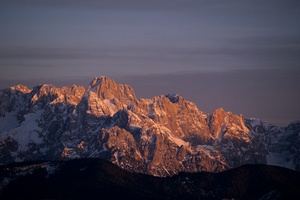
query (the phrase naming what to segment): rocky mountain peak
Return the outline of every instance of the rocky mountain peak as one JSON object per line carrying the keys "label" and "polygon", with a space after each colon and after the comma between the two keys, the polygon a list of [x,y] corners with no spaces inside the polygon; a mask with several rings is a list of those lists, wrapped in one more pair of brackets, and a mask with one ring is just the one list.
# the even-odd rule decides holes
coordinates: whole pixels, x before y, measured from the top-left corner
{"label": "rocky mountain peak", "polygon": [[178,102],[181,97],[182,96],[180,96],[177,94],[169,94],[165,95],[167,98],[169,98],[169,100],[173,103],[178,103]]}
{"label": "rocky mountain peak", "polygon": [[93,81],[89,84],[88,89],[87,91],[96,93],[99,98],[104,99],[115,99],[127,105],[130,104],[134,103],[135,104],[137,100],[134,91],[129,85],[123,84],[119,84],[117,83],[113,80],[104,76],[100,76],[102,77],[97,77],[93,79]]}
{"label": "rocky mountain peak", "polygon": [[88,87],[88,91],[90,91],[96,87],[97,85],[101,84],[103,79],[106,79],[106,77],[102,76],[98,77],[96,77],[89,83]]}
{"label": "rocky mountain peak", "polygon": [[113,80],[105,76],[101,76],[99,77],[95,77],[90,83],[88,87],[88,91],[92,91],[94,92],[98,89],[99,91],[99,88],[103,90],[105,89],[109,90],[113,90],[117,88],[118,84]]}
{"label": "rocky mountain peak", "polygon": [[32,92],[31,91],[28,87],[21,84],[17,84],[19,85],[13,86],[9,89],[14,90],[15,90],[20,92],[24,94],[28,93]]}
{"label": "rocky mountain peak", "polygon": [[60,92],[59,93],[59,88],[56,88],[54,85],[50,84],[41,84],[39,85],[34,87],[32,91],[31,92],[33,96],[32,97],[31,102],[44,101],[52,101],[58,97]]}
{"label": "rocky mountain peak", "polygon": [[42,84],[35,86],[32,91],[34,93],[40,95],[38,96],[43,96],[52,95],[56,93],[58,88],[57,88],[52,84]]}
{"label": "rocky mountain peak", "polygon": [[250,141],[248,137],[249,130],[246,126],[244,119],[241,115],[234,115],[233,113],[224,111],[224,109],[222,108],[218,108],[210,117],[209,121],[210,131],[213,136],[220,141],[225,138],[238,138],[242,139],[246,141]]}
{"label": "rocky mountain peak", "polygon": [[226,113],[222,107],[221,107],[217,109],[216,109],[213,114],[213,117],[214,115],[216,119],[217,117],[218,121],[222,119],[226,116]]}

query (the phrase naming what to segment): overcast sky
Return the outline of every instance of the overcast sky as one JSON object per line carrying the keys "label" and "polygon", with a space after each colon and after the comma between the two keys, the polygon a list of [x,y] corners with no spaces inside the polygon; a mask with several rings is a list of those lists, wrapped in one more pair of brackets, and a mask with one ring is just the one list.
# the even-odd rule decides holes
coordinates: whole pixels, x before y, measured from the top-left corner
{"label": "overcast sky", "polygon": [[219,107],[237,114],[241,113],[246,117],[255,117],[279,125],[286,125],[290,122],[300,118],[300,1],[284,0],[245,1],[235,0],[218,1],[182,0],[156,0],[148,1],[138,0],[110,1],[74,0],[0,0],[0,89],[21,83],[31,87],[40,83],[52,83],[58,86],[76,84],[87,84],[93,77],[104,75],[112,78],[116,81],[129,84],[134,88],[138,97],[149,97],[169,93],[178,93],[188,100],[195,102],[201,111],[211,113]]}

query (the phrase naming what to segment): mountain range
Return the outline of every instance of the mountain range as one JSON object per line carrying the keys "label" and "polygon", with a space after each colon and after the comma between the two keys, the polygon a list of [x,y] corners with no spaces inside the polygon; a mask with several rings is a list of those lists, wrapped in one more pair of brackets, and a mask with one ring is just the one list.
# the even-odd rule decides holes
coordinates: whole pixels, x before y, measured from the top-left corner
{"label": "mountain range", "polygon": [[163,177],[170,176],[183,172],[220,172],[247,164],[260,164],[275,165],[300,171],[300,121],[295,121],[284,127],[279,127],[258,119],[247,119],[242,116],[227,112],[220,108],[209,114],[200,111],[194,103],[187,100],[177,94],[171,94],[156,96],[151,99],[138,99],[131,87],[125,84],[118,84],[114,80],[101,76],[93,79],[87,87],[76,85],[69,87],[56,87],[51,84],[41,84],[30,89],[23,85],[17,85],[0,91],[0,164],[5,165],[18,162],[70,160],[84,158],[101,158],[109,161],[128,171]]}

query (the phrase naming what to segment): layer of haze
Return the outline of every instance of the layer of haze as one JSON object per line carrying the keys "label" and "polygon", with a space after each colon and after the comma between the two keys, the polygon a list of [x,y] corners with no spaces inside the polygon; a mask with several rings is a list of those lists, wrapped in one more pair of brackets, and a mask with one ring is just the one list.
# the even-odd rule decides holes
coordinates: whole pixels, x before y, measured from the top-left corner
{"label": "layer of haze", "polygon": [[61,0],[2,0],[0,8],[0,89],[21,83],[30,87],[42,83],[52,83],[58,86],[76,84],[87,84],[93,77],[103,75],[110,77],[116,81],[132,85],[139,97],[147,97],[168,93],[178,93],[186,99],[195,102],[201,111],[212,113],[218,106],[237,114],[241,113],[246,117],[255,117],[279,125],[285,125],[294,120],[300,119],[300,63],[300,2],[291,0],[241,1],[192,1],[160,0],[146,1],[129,0],[123,1]]}

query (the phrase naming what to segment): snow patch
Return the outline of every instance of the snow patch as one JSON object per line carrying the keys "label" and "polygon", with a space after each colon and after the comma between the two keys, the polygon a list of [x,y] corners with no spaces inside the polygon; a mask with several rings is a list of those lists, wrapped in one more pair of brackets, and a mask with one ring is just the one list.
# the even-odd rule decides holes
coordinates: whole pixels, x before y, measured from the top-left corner
{"label": "snow patch", "polygon": [[24,115],[25,119],[20,125],[20,126],[14,129],[13,129],[4,136],[10,136],[11,137],[19,143],[19,146],[18,151],[25,151],[29,148],[28,147],[27,145],[31,142],[35,143],[36,144],[43,144],[43,140],[40,136],[39,138],[39,133],[41,129],[38,125],[38,121],[41,117],[43,110],[40,110],[35,113],[30,113],[26,115]]}
{"label": "snow patch", "polygon": [[169,135],[169,139],[175,143],[176,143],[178,147],[185,146],[189,146],[189,143],[184,141],[184,140],[181,139],[173,136],[170,134]]}
{"label": "snow patch", "polygon": [[270,165],[280,166],[283,167],[295,170],[295,167],[292,161],[293,160],[288,161],[286,160],[288,152],[287,154],[287,152],[277,153],[271,153],[271,152],[266,156],[267,162],[267,164]]}
{"label": "snow patch", "polygon": [[172,135],[172,132],[167,128],[163,126],[155,125],[152,126],[156,128],[158,132],[163,133],[165,135],[167,135],[168,139],[173,142],[179,147],[183,146],[187,146],[185,147],[189,146],[189,143],[184,141],[184,140],[181,139]]}
{"label": "snow patch", "polygon": [[104,99],[103,102],[105,106],[109,109],[111,116],[112,116],[116,113],[115,108],[116,106],[112,103],[110,99]]}
{"label": "snow patch", "polygon": [[0,135],[3,132],[8,131],[16,127],[19,123],[17,119],[17,114],[19,110],[16,110],[5,114],[5,116],[4,117],[0,117]]}

